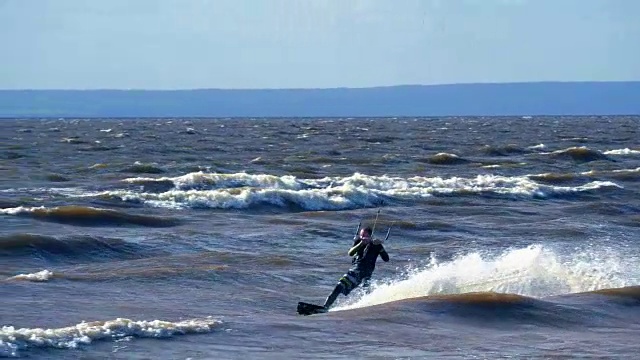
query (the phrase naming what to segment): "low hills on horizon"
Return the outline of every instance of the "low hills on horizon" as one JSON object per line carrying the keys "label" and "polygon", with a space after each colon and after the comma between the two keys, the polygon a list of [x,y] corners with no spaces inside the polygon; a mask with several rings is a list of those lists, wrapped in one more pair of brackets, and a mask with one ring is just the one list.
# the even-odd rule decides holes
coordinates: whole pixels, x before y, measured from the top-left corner
{"label": "low hills on horizon", "polygon": [[206,89],[184,90],[0,90],[0,117],[9,118],[72,117],[91,118],[114,117],[356,117],[453,116],[616,115],[640,115],[640,81],[619,82],[554,82],[461,84],[441,85],[408,85],[362,88],[291,89]]}

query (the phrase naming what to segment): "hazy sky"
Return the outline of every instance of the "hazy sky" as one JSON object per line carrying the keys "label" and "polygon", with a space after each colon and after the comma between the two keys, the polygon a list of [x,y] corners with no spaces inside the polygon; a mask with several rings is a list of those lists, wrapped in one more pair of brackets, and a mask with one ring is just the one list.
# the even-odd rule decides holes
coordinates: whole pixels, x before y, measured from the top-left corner
{"label": "hazy sky", "polygon": [[357,87],[402,84],[538,81],[640,80],[640,1],[632,0],[195,0],[0,0],[0,89],[44,88],[71,89],[104,88],[131,89]]}

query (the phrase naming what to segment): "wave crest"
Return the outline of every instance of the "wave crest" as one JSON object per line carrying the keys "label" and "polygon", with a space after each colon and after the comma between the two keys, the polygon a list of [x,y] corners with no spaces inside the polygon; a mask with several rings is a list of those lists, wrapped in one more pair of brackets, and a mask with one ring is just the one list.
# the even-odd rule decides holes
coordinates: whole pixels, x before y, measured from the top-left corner
{"label": "wave crest", "polygon": [[13,256],[36,255],[44,258],[57,257],[61,255],[80,259],[85,258],[137,258],[142,257],[142,247],[138,245],[130,243],[122,239],[87,236],[66,236],[56,237],[43,235],[24,233],[18,233],[9,235],[0,236],[0,256]]}
{"label": "wave crest", "polygon": [[528,153],[529,151],[517,145],[513,144],[510,144],[501,146],[491,145],[486,145],[480,150],[487,155],[492,156],[503,156],[518,155]]}
{"label": "wave crest", "polygon": [[[339,210],[378,206],[382,203],[389,203],[409,201],[418,201],[435,196],[495,196],[537,198],[557,197],[567,195],[596,191],[603,188],[621,188],[617,184],[605,181],[596,181],[577,186],[553,186],[541,184],[526,176],[518,176],[480,175],[468,178],[414,177],[406,178],[383,176],[371,176],[357,173],[347,177],[327,177],[320,179],[300,179],[289,175],[285,176],[237,174],[213,174],[191,173],[182,177],[156,179],[160,182],[172,181],[176,186],[169,190],[157,193],[128,190],[119,190],[107,191],[90,195],[117,199],[128,202],[142,203],[152,206],[171,208],[201,208],[236,209],[259,208],[265,206],[316,211],[321,210]],[[133,182],[150,181],[147,177],[127,180]]]}
{"label": "wave crest", "polygon": [[599,151],[590,149],[586,147],[582,146],[580,147],[572,147],[562,150],[555,151],[551,153],[551,156],[558,158],[568,158],[574,161],[579,162],[589,162],[601,160],[615,161],[606,155]]}
{"label": "wave crest", "polygon": [[33,328],[21,328],[17,329],[11,326],[3,326],[0,330],[0,356],[19,356],[19,351],[35,348],[75,349],[82,345],[87,345],[94,341],[108,339],[118,339],[128,337],[138,337],[167,338],[176,335],[203,333],[211,332],[222,322],[211,318],[186,320],[178,322],[173,322],[157,320],[149,321],[138,321],[122,318],[108,321],[83,322],[76,325],[63,328],[49,329]]}
{"label": "wave crest", "polygon": [[106,226],[119,225],[136,225],[152,227],[169,227],[178,225],[182,222],[175,218],[161,217],[149,215],[135,215],[120,211],[100,208],[70,205],[50,208],[43,207],[21,207],[0,209],[0,214],[22,216],[26,216],[41,220],[68,224],[90,226],[102,225]]}
{"label": "wave crest", "polygon": [[54,273],[46,269],[39,272],[33,273],[23,274],[19,274],[8,278],[7,280],[18,280],[36,282],[45,282],[49,280],[54,277]]}
{"label": "wave crest", "polygon": [[439,153],[427,159],[427,163],[438,165],[455,165],[468,163],[469,161],[463,158],[462,158],[455,154],[443,153]]}
{"label": "wave crest", "polygon": [[134,164],[125,168],[121,170],[122,172],[133,173],[138,173],[157,174],[164,173],[165,170],[159,167],[154,164],[148,164],[136,162]]}
{"label": "wave crest", "polygon": [[476,295],[458,295],[468,293],[497,293],[539,298],[584,292],[610,288],[620,288],[633,285],[640,273],[632,264],[636,262],[606,249],[586,249],[582,252],[564,256],[550,249],[537,244],[525,248],[511,249],[497,255],[490,255],[474,252],[459,256],[453,260],[440,262],[432,255],[430,262],[426,267],[412,270],[402,279],[372,285],[371,291],[347,300],[338,310],[357,308],[397,301],[405,299],[437,296],[444,299],[462,299],[479,301]]}

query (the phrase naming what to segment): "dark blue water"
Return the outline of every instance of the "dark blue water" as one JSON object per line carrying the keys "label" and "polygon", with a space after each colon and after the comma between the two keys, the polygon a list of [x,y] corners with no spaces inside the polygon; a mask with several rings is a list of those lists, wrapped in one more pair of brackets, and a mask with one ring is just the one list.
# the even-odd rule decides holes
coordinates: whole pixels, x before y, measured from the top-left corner
{"label": "dark blue water", "polygon": [[[0,120],[0,356],[41,358],[204,359],[271,358],[559,358],[572,357],[635,358],[640,350],[640,267],[640,117],[527,118],[334,119],[132,119]],[[351,263],[347,253],[359,221],[373,224],[378,209],[377,236],[392,228],[385,246],[392,260],[378,263],[371,287],[340,298],[330,313],[304,317],[295,313],[297,301],[321,303]]]}

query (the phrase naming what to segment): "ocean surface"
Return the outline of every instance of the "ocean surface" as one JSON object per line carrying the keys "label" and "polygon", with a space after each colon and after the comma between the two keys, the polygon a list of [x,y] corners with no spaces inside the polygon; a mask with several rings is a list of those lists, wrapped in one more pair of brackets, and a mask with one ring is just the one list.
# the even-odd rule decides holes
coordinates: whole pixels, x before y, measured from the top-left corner
{"label": "ocean surface", "polygon": [[[368,359],[639,358],[640,347],[640,117],[480,117],[474,118],[300,119],[0,119],[0,356],[55,359]],[[378,238],[391,233],[384,245],[391,259],[387,264],[379,259],[371,287],[341,297],[329,313],[303,317],[296,314],[297,301],[321,304],[351,263],[347,251],[360,221],[373,225]]]}

